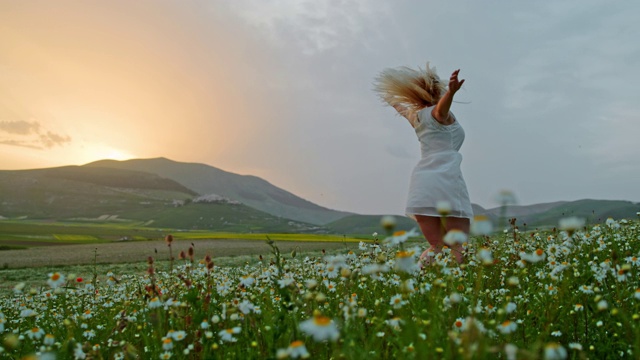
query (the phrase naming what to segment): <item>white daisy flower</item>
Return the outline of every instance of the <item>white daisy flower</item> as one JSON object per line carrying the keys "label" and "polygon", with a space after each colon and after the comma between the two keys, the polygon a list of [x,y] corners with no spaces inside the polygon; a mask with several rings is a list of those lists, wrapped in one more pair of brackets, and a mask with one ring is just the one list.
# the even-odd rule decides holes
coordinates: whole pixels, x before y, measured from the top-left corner
{"label": "white daisy flower", "polygon": [[506,320],[501,324],[497,326],[497,329],[503,334],[509,334],[513,332],[517,329],[517,325],[514,321]]}
{"label": "white daisy flower", "polygon": [[329,340],[334,341],[338,339],[339,335],[339,331],[337,327],[334,322],[329,318],[321,315],[317,315],[312,318],[304,321],[299,324],[299,329],[306,334],[312,337],[316,341],[320,341]]}
{"label": "white daisy flower", "polygon": [[221,330],[218,334],[222,341],[227,342],[235,342],[238,340],[232,335],[236,334],[238,334],[242,331],[240,327],[235,327],[229,329]]}

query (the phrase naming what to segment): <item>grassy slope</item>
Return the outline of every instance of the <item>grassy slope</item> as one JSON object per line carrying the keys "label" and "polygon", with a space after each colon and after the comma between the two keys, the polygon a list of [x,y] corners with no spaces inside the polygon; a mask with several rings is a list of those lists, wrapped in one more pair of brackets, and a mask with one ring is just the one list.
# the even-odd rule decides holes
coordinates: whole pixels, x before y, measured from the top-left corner
{"label": "grassy slope", "polygon": [[[506,212],[507,216],[521,218],[519,217],[530,216],[536,214],[543,213],[554,208],[569,203],[566,201],[558,201],[560,202],[544,203],[529,205],[511,205],[506,207]],[[490,216],[496,219],[500,217],[502,213],[502,207],[496,207],[479,212],[474,207],[474,214],[481,214]]]}
{"label": "grassy slope", "polygon": [[65,219],[73,217],[95,218],[106,214],[111,215],[118,214],[122,209],[161,206],[166,206],[172,203],[174,199],[181,200],[190,199],[194,193],[171,180],[161,178],[155,175],[129,171],[84,169],[75,167],[17,171],[0,171],[0,191],[2,198],[0,205],[0,215],[7,217],[16,217],[25,216],[36,219]]}
{"label": "grassy slope", "polygon": [[[247,232],[251,231],[288,232],[297,231],[304,232],[312,230],[315,226],[290,221],[254,209],[244,205],[190,203],[189,201],[196,193],[175,181],[144,172],[100,167],[63,167],[47,169],[14,171],[0,171],[0,216],[15,218],[25,216],[29,219],[51,220],[56,221],[75,219],[82,219],[94,222],[107,215],[143,223],[149,222],[155,227],[163,227]],[[185,206],[174,206],[174,200],[187,200]]]}
{"label": "grassy slope", "polygon": [[279,218],[243,205],[189,203],[191,204],[179,207],[160,207],[140,209],[123,210],[121,213],[123,217],[144,222],[152,220],[151,226],[180,228],[185,229],[195,229],[234,232],[290,232],[294,231],[305,232],[317,228],[312,225],[297,222],[293,222],[288,219]]}
{"label": "grassy slope", "polygon": [[314,224],[325,224],[350,214],[321,207],[273,185],[261,178],[254,176],[234,174],[205,164],[178,162],[163,158],[137,159],[124,161],[104,160],[84,165],[88,167],[109,167],[121,169],[136,169],[156,174],[171,179],[201,194],[215,194],[239,201],[249,206],[276,216]]}
{"label": "grassy slope", "polygon": [[64,179],[74,181],[111,187],[137,189],[156,190],[161,190],[184,193],[193,196],[198,195],[194,191],[172,180],[150,173],[134,170],[127,170],[107,168],[93,167],[66,166],[62,167],[37,170],[29,170],[24,174],[38,174],[41,178],[52,179]]}
{"label": "grassy slope", "polygon": [[288,226],[280,225],[287,232],[279,232],[277,226],[258,228],[254,227],[251,233],[237,231],[233,231],[233,226],[222,227],[211,229],[186,230],[162,227],[144,226],[140,223],[105,223],[97,224],[93,223],[59,222],[15,221],[5,220],[0,223],[0,251],[2,246],[41,246],[63,244],[101,243],[124,239],[135,240],[158,240],[162,241],[167,234],[172,234],[176,240],[199,240],[210,239],[233,240],[256,240],[265,241],[268,235],[274,241],[348,242],[364,240],[372,240],[370,236],[360,237],[352,237],[339,234],[322,234],[295,232],[291,232]]}
{"label": "grassy slope", "polygon": [[637,217],[636,213],[640,210],[640,204],[635,204],[628,201],[619,201],[597,200],[587,199],[565,203],[553,208],[545,212],[522,218],[522,221],[532,225],[556,225],[559,219],[564,217],[573,216],[581,217],[587,219],[590,223],[603,222],[609,217],[616,219],[626,218],[631,219]]}

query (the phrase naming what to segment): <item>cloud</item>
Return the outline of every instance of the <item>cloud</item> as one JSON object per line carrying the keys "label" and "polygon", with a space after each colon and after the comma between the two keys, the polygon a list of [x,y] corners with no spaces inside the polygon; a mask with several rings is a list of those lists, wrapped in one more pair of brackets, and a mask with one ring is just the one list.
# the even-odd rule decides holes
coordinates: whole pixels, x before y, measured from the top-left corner
{"label": "cloud", "polygon": [[281,45],[289,46],[293,45],[306,55],[314,55],[337,47],[343,44],[362,40],[362,35],[365,31],[369,23],[387,8],[383,3],[373,6],[369,0],[315,0],[311,1],[289,0],[264,1],[260,0],[233,0],[229,5],[239,14],[242,19],[252,26],[258,28],[262,31],[266,31],[270,40]]}
{"label": "cloud", "polygon": [[0,130],[12,134],[27,135],[39,132],[40,126],[39,122],[30,122],[22,120],[17,121],[0,121]]}
{"label": "cloud", "polygon": [[618,173],[637,172],[637,134],[640,133],[640,124],[636,121],[640,116],[640,110],[627,108],[622,104],[613,103],[608,111],[598,118],[599,122],[594,122],[584,125],[590,132],[591,139],[583,139],[590,144],[586,149],[598,166],[607,168]]}
{"label": "cloud", "polygon": [[42,147],[36,146],[26,142],[15,140],[0,140],[0,144],[14,146],[22,147],[40,150],[42,149]]}
{"label": "cloud", "polygon": [[21,120],[15,121],[0,121],[0,130],[13,136],[9,138],[0,139],[0,144],[35,149],[49,149],[56,146],[62,146],[71,142],[71,138],[69,135],[57,133],[49,130],[43,129],[43,127],[39,122],[35,121],[30,122]]}
{"label": "cloud", "polygon": [[62,135],[54,133],[50,131],[47,131],[46,134],[40,134],[40,141],[46,148],[50,148],[57,145],[63,145],[67,143],[71,142],[71,138],[67,135]]}

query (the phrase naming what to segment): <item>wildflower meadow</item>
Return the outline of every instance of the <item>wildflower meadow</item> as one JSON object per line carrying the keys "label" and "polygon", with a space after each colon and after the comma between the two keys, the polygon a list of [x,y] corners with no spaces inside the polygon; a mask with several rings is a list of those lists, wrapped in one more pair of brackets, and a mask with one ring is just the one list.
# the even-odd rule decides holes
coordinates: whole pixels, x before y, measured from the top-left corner
{"label": "wildflower meadow", "polygon": [[[313,254],[280,253],[277,242],[266,240],[264,257],[240,266],[218,267],[215,258],[195,252],[193,246],[178,255],[177,261],[161,266],[150,256],[145,274],[123,275],[111,272],[84,279],[63,272],[43,273],[41,286],[32,288],[19,284],[10,295],[0,297],[0,359],[329,359],[573,359],[638,358],[640,353],[640,223],[636,220],[607,220],[604,224],[586,225],[582,219],[566,218],[555,229],[522,231],[514,225],[496,233],[482,217],[474,219],[471,237],[456,232],[445,239],[464,248],[464,262],[459,265],[449,249],[434,255],[429,264],[418,261],[427,244],[417,232],[391,232],[361,242],[357,249]],[[177,245],[168,236],[167,246]]]}

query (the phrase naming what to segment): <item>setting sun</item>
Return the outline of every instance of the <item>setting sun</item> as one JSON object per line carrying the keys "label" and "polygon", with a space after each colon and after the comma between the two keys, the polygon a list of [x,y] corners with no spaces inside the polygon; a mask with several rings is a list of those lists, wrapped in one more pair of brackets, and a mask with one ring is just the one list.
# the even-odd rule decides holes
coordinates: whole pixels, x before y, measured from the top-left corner
{"label": "setting sun", "polygon": [[97,158],[102,159],[122,160],[126,160],[135,157],[122,151],[116,149],[112,149],[100,154]]}
{"label": "setting sun", "polygon": [[86,150],[82,157],[83,162],[91,162],[95,161],[108,159],[113,160],[125,160],[135,158],[135,156],[131,154],[121,150],[117,149],[104,145],[93,145]]}

